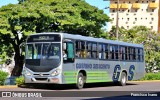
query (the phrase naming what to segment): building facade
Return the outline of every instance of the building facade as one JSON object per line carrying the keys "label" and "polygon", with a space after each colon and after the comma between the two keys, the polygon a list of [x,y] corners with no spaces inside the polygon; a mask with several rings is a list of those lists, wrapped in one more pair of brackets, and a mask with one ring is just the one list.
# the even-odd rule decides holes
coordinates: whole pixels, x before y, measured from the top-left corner
{"label": "building facade", "polygon": [[[118,19],[119,23],[118,26],[120,27],[124,27],[125,29],[129,29],[133,27],[134,26],[138,26],[143,25],[141,26],[146,26],[157,32],[158,31],[160,31],[160,25],[159,18],[160,20],[159,13],[160,13],[159,9],[160,5],[159,6],[160,0],[119,0],[119,15]],[[117,10],[117,0],[110,0],[110,13],[109,15],[112,20],[112,21],[109,26],[110,30],[112,26],[116,26]]]}

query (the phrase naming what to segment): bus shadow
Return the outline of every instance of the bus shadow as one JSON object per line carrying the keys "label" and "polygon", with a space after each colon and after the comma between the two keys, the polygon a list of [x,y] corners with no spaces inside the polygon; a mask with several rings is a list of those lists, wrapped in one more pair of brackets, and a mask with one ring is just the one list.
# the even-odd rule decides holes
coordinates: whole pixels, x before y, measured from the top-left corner
{"label": "bus shadow", "polygon": [[[31,84],[33,85],[28,85],[24,87],[20,87],[23,88],[37,89],[52,90],[68,90],[77,89],[75,85],[76,84],[62,84],[64,85],[60,84],[62,85],[58,84],[54,85],[48,84]],[[91,88],[107,87],[111,87],[120,86],[119,84],[112,82],[103,82],[99,83],[88,83],[84,85],[84,89]],[[126,86],[134,85],[138,85],[139,84],[127,83]]]}
{"label": "bus shadow", "polygon": [[[103,83],[90,83],[86,84],[84,88],[92,88],[105,87],[110,87],[121,86],[117,83],[111,82],[106,82],[108,83],[105,82]],[[136,85],[138,84],[128,83],[127,82],[126,86],[131,85]]]}

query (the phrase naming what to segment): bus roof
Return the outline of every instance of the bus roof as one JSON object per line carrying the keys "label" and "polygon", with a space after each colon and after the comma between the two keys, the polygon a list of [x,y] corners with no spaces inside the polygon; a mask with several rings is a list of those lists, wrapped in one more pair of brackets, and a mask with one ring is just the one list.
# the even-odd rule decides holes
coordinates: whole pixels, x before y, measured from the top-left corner
{"label": "bus roof", "polygon": [[34,35],[50,34],[60,34],[65,38],[69,39],[73,39],[85,41],[97,42],[102,43],[116,44],[126,46],[127,46],[142,47],[143,49],[143,44],[135,44],[121,41],[113,40],[109,40],[102,38],[97,38],[86,36],[79,35],[73,34],[64,33],[52,32],[43,32],[45,33],[41,33],[33,34]]}

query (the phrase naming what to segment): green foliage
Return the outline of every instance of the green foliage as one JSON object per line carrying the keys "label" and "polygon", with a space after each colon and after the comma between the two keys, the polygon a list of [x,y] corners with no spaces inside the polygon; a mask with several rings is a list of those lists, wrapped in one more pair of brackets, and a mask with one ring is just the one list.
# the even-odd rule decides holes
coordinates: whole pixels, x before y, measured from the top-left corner
{"label": "green foliage", "polygon": [[[119,28],[119,40],[122,41],[133,43],[142,44],[144,45],[145,57],[146,68],[147,72],[151,72],[156,68],[160,69],[160,34],[159,34],[144,26],[136,26],[132,28],[128,30],[127,30],[122,27],[123,28]],[[111,31],[109,33],[109,37],[110,39],[114,39],[114,40],[116,39],[116,35],[115,32],[116,28],[114,26]]]}
{"label": "green foliage", "polygon": [[6,72],[0,71],[0,85],[4,85],[4,83],[8,75],[8,73]]}
{"label": "green foliage", "polygon": [[160,80],[160,73],[146,73],[145,77],[144,77],[141,79],[139,79],[143,81],[144,80]]}
{"label": "green foliage", "polygon": [[25,85],[24,78],[23,76],[18,77],[20,78],[16,78],[16,85],[19,86]]}

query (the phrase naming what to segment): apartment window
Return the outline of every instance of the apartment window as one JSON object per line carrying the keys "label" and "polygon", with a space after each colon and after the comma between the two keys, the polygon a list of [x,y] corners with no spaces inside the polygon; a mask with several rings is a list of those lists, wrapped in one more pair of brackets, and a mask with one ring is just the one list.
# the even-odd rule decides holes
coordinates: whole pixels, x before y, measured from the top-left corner
{"label": "apartment window", "polygon": [[115,12],[115,10],[111,11],[114,12]]}
{"label": "apartment window", "polygon": [[126,19],[129,21],[129,18]]}
{"label": "apartment window", "polygon": [[142,17],[141,20],[143,19]]}
{"label": "apartment window", "polygon": [[137,18],[135,18],[135,21],[137,21]]}
{"label": "apartment window", "polygon": [[146,12],[148,12],[148,9],[146,9]]}
{"label": "apartment window", "polygon": [[111,19],[114,20],[114,18]]}
{"label": "apartment window", "polygon": [[130,12],[130,10],[127,11]]}
{"label": "apartment window", "polygon": [[155,0],[151,1],[154,3],[155,3]]}
{"label": "apartment window", "polygon": [[147,18],[146,19],[147,21]]}
{"label": "apartment window", "polygon": [[152,22],[154,19],[155,18],[151,18]]}
{"label": "apartment window", "polygon": [[151,29],[153,29],[153,26],[151,26]]}
{"label": "apartment window", "polygon": [[117,4],[117,2],[114,3]]}
{"label": "apartment window", "polygon": [[123,12],[125,11],[123,10],[122,10]]}
{"label": "apartment window", "polygon": [[138,3],[138,1],[134,2],[137,3]]}
{"label": "apartment window", "polygon": [[127,26],[127,29],[129,29],[129,26]]}
{"label": "apartment window", "polygon": [[149,2],[147,1],[146,1],[147,3]]}
{"label": "apartment window", "polygon": [[144,3],[144,1],[141,2]]}
{"label": "apartment window", "polygon": [[124,1],[123,3],[125,3]]}
{"label": "apartment window", "polygon": [[135,9],[135,12],[137,12],[137,9]]}
{"label": "apartment window", "polygon": [[123,21],[123,18],[122,19]]}
{"label": "apartment window", "polygon": [[152,9],[152,12],[154,12],[154,9]]}
{"label": "apartment window", "polygon": [[130,0],[129,3],[131,3]]}
{"label": "apartment window", "polygon": [[143,9],[142,10],[143,12]]}

